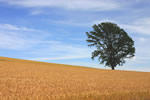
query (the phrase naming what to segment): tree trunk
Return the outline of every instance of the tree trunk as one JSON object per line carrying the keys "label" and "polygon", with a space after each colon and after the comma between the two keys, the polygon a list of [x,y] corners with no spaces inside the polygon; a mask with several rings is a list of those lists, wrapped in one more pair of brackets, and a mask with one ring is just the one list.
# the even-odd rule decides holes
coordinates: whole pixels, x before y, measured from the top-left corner
{"label": "tree trunk", "polygon": [[115,70],[115,67],[114,66],[110,67],[113,69],[111,70]]}

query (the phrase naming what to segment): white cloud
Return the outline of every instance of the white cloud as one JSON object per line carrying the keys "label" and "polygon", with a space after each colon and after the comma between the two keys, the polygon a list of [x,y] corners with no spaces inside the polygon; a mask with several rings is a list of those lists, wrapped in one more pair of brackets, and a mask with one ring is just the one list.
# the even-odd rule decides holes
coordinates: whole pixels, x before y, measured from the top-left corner
{"label": "white cloud", "polygon": [[45,61],[46,60],[59,60],[74,59],[89,58],[91,57],[91,49],[90,49],[87,47],[79,45],[73,44],[72,45],[67,43],[68,44],[61,42],[54,42],[46,45],[51,45],[49,46],[44,47],[46,48],[41,48],[36,50],[32,52],[29,53],[32,54],[38,54],[40,57],[40,55],[43,56],[45,57],[43,57],[31,58],[31,60]]}
{"label": "white cloud", "polygon": [[7,3],[11,5],[15,5],[27,7],[31,8],[46,7],[56,7],[60,8],[69,9],[69,10],[71,9],[86,10],[100,11],[109,10],[116,9],[120,8],[121,3],[118,3],[117,0],[116,1],[114,0],[0,0],[0,2],[2,2]]}
{"label": "white cloud", "polygon": [[58,24],[68,25],[71,26],[69,25],[73,26],[86,27],[91,27],[95,24],[100,24],[102,22],[109,22],[116,23],[118,22],[113,20],[107,19],[102,19],[104,20],[99,20],[85,21],[87,22],[83,21],[71,20],[62,20],[52,21],[53,23]]}
{"label": "white cloud", "polygon": [[138,39],[140,40],[139,41],[143,43],[147,41],[147,39],[143,37],[142,37]]}
{"label": "white cloud", "polygon": [[38,60],[42,61],[47,60],[59,60],[72,59],[89,58],[90,58],[90,51],[87,47],[81,46],[81,45],[64,43],[63,41],[57,41],[53,40],[53,39],[49,41],[46,40],[47,36],[47,34],[43,34],[42,31],[30,28],[24,27],[19,27],[15,25],[9,24],[0,24],[0,40],[3,42],[0,42],[0,47],[1,49],[16,50],[21,50],[26,51],[26,54],[29,54],[38,58],[32,58],[32,60]]}
{"label": "white cloud", "polygon": [[131,32],[141,34],[150,35],[150,18],[141,18],[143,19],[139,19],[134,22],[130,24],[120,24],[121,27],[126,29]]}
{"label": "white cloud", "polygon": [[[110,22],[118,24],[118,26],[119,26],[124,29],[134,34],[138,34],[137,33],[139,34],[150,35],[150,18],[148,17],[149,18],[144,18],[138,19],[128,24],[124,24],[116,20],[106,19],[100,20],[96,20],[90,21],[87,23],[81,22],[77,24],[74,24],[78,22],[70,23],[68,24],[82,26],[87,26],[85,27],[90,26],[91,28],[91,25],[98,24],[100,24],[102,22]],[[142,40],[144,41],[143,38]]]}
{"label": "white cloud", "polygon": [[56,24],[61,24],[71,26],[77,26],[84,27],[88,27],[93,23],[89,22],[90,23],[80,21],[70,20],[59,20],[55,21],[51,21]]}
{"label": "white cloud", "polygon": [[0,44],[0,48],[7,49],[12,49],[17,50],[29,47],[30,46],[25,44],[29,44],[29,41],[25,40],[26,39],[21,39],[20,37],[15,35],[11,35],[7,32],[4,32],[0,31],[0,40],[1,40]]}
{"label": "white cloud", "polygon": [[95,24],[99,24],[103,22],[108,22],[117,23],[117,21],[108,19],[105,19],[101,20],[95,20],[90,23]]}
{"label": "white cloud", "polygon": [[136,33],[141,34],[150,35],[150,27],[149,29],[150,25],[139,25],[133,24],[131,25],[121,25],[121,27],[122,27],[132,32],[132,33]]}
{"label": "white cloud", "polygon": [[0,29],[3,30],[1,29],[6,30],[19,31],[39,31],[37,30],[25,27],[19,27],[14,25],[8,24],[0,24]]}
{"label": "white cloud", "polygon": [[[88,23],[90,24],[88,24],[89,26],[94,24],[98,24],[102,22],[110,22],[118,24],[118,26],[119,26],[124,29],[129,31],[130,32],[134,34],[138,34],[137,33],[139,34],[150,35],[150,18],[140,18],[142,19],[138,19],[133,22],[132,22],[129,24],[124,24],[118,21],[114,20],[107,19],[99,20],[94,20]],[[144,38],[140,38],[140,40],[144,42],[146,40]]]}
{"label": "white cloud", "polygon": [[[142,19],[138,19],[133,22],[132,22],[129,24],[123,24],[120,22],[115,20],[105,19],[101,20],[97,20],[91,21],[90,25],[91,24],[93,24],[91,23],[95,24],[93,23],[98,24],[102,22],[110,22],[118,24],[118,26],[119,26],[124,29],[129,31],[130,32],[134,34],[138,34],[137,33],[139,34],[150,35],[150,18],[140,18]],[[144,38],[140,38],[140,40],[144,42],[146,40]]]}
{"label": "white cloud", "polygon": [[139,25],[137,24],[144,25],[150,25],[150,18],[149,17],[147,18],[142,18],[135,22],[135,24],[136,24]]}
{"label": "white cloud", "polygon": [[33,58],[29,60],[43,61],[59,60],[67,60],[76,59],[87,58],[91,58],[89,56],[85,55],[77,55],[71,56],[73,55],[65,56],[61,56],[61,55],[57,57],[52,57],[44,58],[46,57],[37,58]]}
{"label": "white cloud", "polygon": [[42,10],[33,10],[31,13],[31,15],[38,15],[44,13]]}
{"label": "white cloud", "polygon": [[[37,44],[39,40],[37,40],[43,37],[40,35],[40,32],[41,31],[30,28],[24,27],[19,27],[15,25],[9,24],[0,24],[0,40],[1,40],[0,44],[0,48],[7,49],[20,50],[30,48],[35,44]],[[35,34],[35,33],[39,33],[39,34]],[[41,36],[38,36],[39,35]]]}

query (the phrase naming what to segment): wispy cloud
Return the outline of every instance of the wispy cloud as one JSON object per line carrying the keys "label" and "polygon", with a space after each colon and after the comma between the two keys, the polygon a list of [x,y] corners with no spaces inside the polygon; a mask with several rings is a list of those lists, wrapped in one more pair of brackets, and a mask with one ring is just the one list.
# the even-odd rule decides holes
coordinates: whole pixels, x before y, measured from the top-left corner
{"label": "wispy cloud", "polygon": [[88,10],[99,11],[110,10],[120,8],[121,3],[118,3],[117,0],[0,0],[0,2],[2,2],[12,5],[16,5],[26,7],[32,8],[45,7],[54,7],[66,9],[71,10],[71,9],[74,10]]}
{"label": "wispy cloud", "polygon": [[[20,50],[30,48],[35,44],[37,44],[39,40],[37,39],[41,39],[42,36],[40,36],[41,31],[39,30],[34,29],[25,27],[19,27],[15,25],[9,24],[0,24],[0,40],[1,40],[0,44],[0,48],[7,49]],[[39,33],[38,35],[34,33]]]}
{"label": "wispy cloud", "polygon": [[97,20],[93,20],[86,22],[82,21],[70,20],[62,20],[58,21],[57,19],[57,21],[53,21],[53,23],[58,24],[69,25],[83,27],[90,27],[94,25],[95,24],[100,24],[102,22],[110,22],[118,24],[120,27],[130,32],[135,34],[139,34],[150,35],[150,18],[140,18],[142,19],[137,19],[129,24],[125,24],[119,21],[115,20],[107,19]]}
{"label": "wispy cloud", "polygon": [[[95,24],[99,24],[103,22],[110,22],[118,24],[120,27],[134,34],[137,34],[150,35],[150,18],[140,18],[142,19],[137,19],[129,24],[125,24],[119,21],[115,20],[108,19],[98,20],[94,20],[87,22],[69,22],[71,23],[67,22],[63,24],[67,24],[67,23],[71,25],[77,26],[90,27]],[[64,23],[59,22],[62,24]]]}
{"label": "wispy cloud", "polygon": [[30,58],[28,59],[42,61],[49,60],[47,61],[54,60],[58,60],[73,59],[90,58],[90,49],[84,46],[76,44],[72,44],[66,43],[62,41],[56,41],[55,39],[47,40],[47,35],[42,34],[42,31],[26,27],[19,27],[15,25],[9,24],[0,24],[0,40],[3,42],[0,42],[0,47],[1,49],[18,50],[22,50],[25,52],[23,53],[29,54],[29,55],[34,57],[35,55],[35,58]]}
{"label": "wispy cloud", "polygon": [[[32,54],[37,54],[45,57],[30,58],[32,59],[30,60],[46,61],[57,60],[76,59],[86,58],[90,58],[91,54],[90,53],[91,51],[92,50],[87,47],[75,44],[71,44],[73,45],[67,43],[59,42],[52,42],[54,43],[47,44],[47,47],[45,48],[39,49],[29,53]],[[48,45],[49,45],[51,46],[48,47]]]}
{"label": "wispy cloud", "polygon": [[23,27],[19,27],[14,25],[8,24],[0,24],[0,29],[3,30],[1,29],[6,30],[19,31],[39,31],[31,28]]}
{"label": "wispy cloud", "polygon": [[39,10],[35,9],[37,10],[32,10],[31,13],[31,15],[36,15],[43,14],[45,12],[43,10]]}
{"label": "wispy cloud", "polygon": [[71,26],[85,27],[91,27],[95,24],[100,24],[102,22],[111,22],[115,23],[118,21],[107,19],[104,19],[100,20],[94,20],[86,21],[88,20],[85,21],[81,20],[83,21],[77,20],[60,20],[50,21],[55,24],[59,24]]}
{"label": "wispy cloud", "polygon": [[75,56],[70,55],[66,56],[61,56],[61,55],[57,57],[47,57],[33,58],[29,60],[43,61],[47,61],[58,60],[68,60],[77,59],[86,58],[90,58],[90,57],[86,55],[87,56],[83,55],[73,55]]}
{"label": "wispy cloud", "polygon": [[150,35],[150,27],[149,29],[150,25],[150,18],[141,18],[143,19],[138,19],[134,22],[129,24],[120,24],[120,26],[131,32],[136,34],[137,32],[139,34]]}
{"label": "wispy cloud", "polygon": [[110,22],[118,24],[120,27],[134,34],[138,34],[137,33],[139,34],[150,35],[150,27],[149,29],[150,25],[150,19],[148,16],[148,18],[134,19],[136,20],[129,23],[130,24],[125,24],[119,21],[115,20],[108,19],[98,20],[94,20],[88,23],[90,24],[87,25],[91,26],[89,25],[96,24],[100,24],[102,22]]}

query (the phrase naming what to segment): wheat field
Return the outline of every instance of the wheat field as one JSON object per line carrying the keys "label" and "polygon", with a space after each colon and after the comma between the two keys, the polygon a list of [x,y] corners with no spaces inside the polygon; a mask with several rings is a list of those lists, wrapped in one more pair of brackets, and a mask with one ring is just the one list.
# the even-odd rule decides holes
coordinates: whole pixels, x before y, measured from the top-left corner
{"label": "wheat field", "polygon": [[74,66],[59,64],[47,63],[39,62],[24,60],[9,58],[4,57],[0,57],[0,100],[150,100],[150,73],[148,72],[121,71],[117,71],[97,69],[84,67]]}

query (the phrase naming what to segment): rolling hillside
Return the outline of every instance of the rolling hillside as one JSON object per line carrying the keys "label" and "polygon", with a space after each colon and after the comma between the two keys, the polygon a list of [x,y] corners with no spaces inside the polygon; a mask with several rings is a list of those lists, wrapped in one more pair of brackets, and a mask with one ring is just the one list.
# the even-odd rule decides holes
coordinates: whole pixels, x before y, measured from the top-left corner
{"label": "rolling hillside", "polygon": [[121,71],[117,71],[97,69],[84,67],[66,65],[60,64],[56,64],[39,62],[24,60],[9,58],[4,57],[0,57],[0,100],[150,100],[150,73],[148,72]]}

